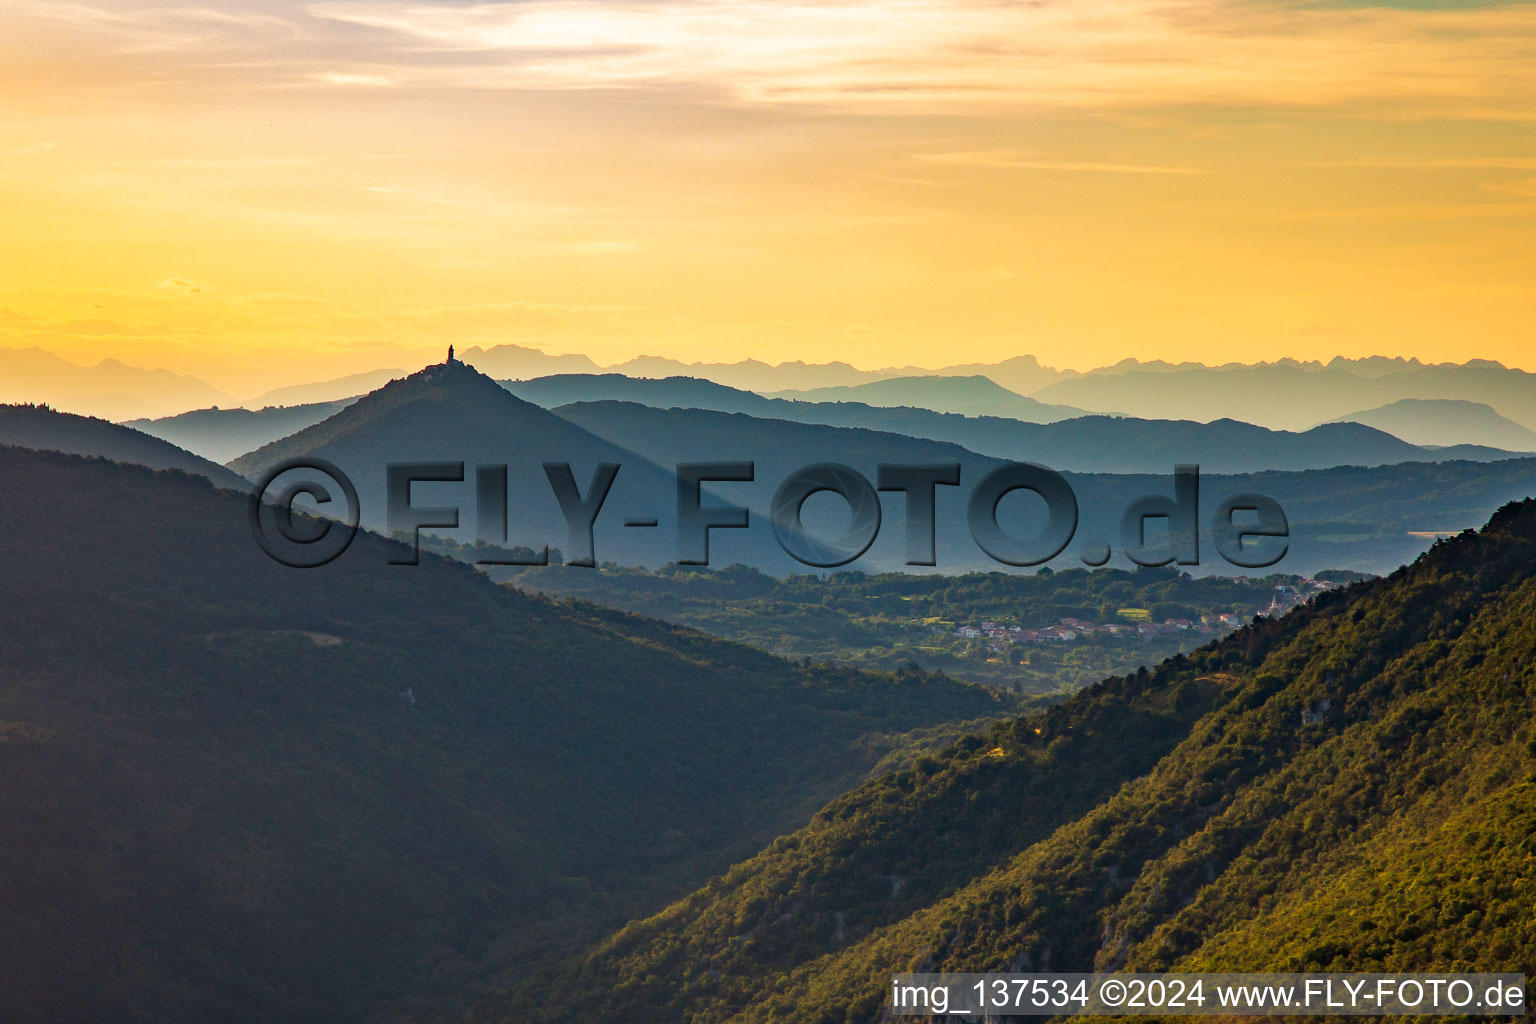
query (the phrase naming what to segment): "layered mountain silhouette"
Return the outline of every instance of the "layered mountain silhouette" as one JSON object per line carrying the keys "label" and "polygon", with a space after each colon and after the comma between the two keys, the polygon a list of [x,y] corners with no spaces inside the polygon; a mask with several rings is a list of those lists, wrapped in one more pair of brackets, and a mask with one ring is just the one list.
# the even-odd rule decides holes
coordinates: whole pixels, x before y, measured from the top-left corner
{"label": "layered mountain silhouette", "polygon": [[[1094,415],[1036,423],[1013,417],[964,415],[908,406],[888,408],[861,402],[795,400],[765,397],[693,377],[650,379],[605,374],[556,376],[503,383],[511,391],[546,408],[603,401],[631,402],[659,408],[700,409],[805,423],[874,430],[957,444],[979,454],[1005,460],[1038,462],[1063,470],[1104,473],[1164,472],[1178,462],[1195,463],[1210,471],[1224,473],[1322,468],[1344,465],[1376,466],[1408,461],[1499,460],[1517,453],[1466,444],[1431,448],[1408,443],[1382,430],[1357,424],[1323,425],[1299,432],[1277,431],[1239,421],[1152,420]],[[985,382],[981,394],[1002,391]],[[863,388],[840,390],[838,394],[862,393]]]}
{"label": "layered mountain silhouette", "polygon": [[986,454],[1018,461],[1036,461],[1081,472],[1142,473],[1180,462],[1197,464],[1214,472],[1320,469],[1344,465],[1375,466],[1414,461],[1496,461],[1519,453],[1467,444],[1430,448],[1411,444],[1383,430],[1356,423],[1325,424],[1297,432],[1275,430],[1228,418],[1205,422],[1189,420],[1151,420],[1128,417],[1088,416],[1046,424],[1025,423],[996,417],[934,417],[902,410],[900,415],[887,415],[884,429],[921,429],[925,435],[951,440]]}
{"label": "layered mountain silhouette", "polygon": [[922,376],[900,377],[849,387],[832,387],[807,390],[773,392],[770,397],[813,402],[854,402],[877,407],[904,406],[969,416],[1006,417],[1034,423],[1049,423],[1084,415],[1084,410],[1066,406],[1051,406],[1002,387],[985,375],[964,376]]}
{"label": "layered mountain silhouette", "polygon": [[241,490],[250,488],[246,480],[218,464],[157,437],[100,419],[62,412],[40,405],[0,405],[0,445],[90,456],[157,469],[175,469],[203,476],[220,487]]}
{"label": "layered mountain silhouette", "polygon": [[1377,408],[1350,413],[1335,419],[1363,424],[1385,431],[1413,444],[1434,446],[1457,445],[1481,445],[1521,452],[1536,451],[1536,432],[1500,415],[1490,406],[1484,403],[1453,399],[1403,399]]}
{"label": "layered mountain silhouette", "polygon": [[[1082,512],[1078,540],[1107,542],[1120,565],[1119,514],[1144,493],[1167,493],[1175,464],[1199,463],[1209,483],[1202,495],[1202,523],[1227,494],[1255,490],[1280,500],[1291,516],[1294,541],[1282,570],[1298,572],[1335,566],[1384,572],[1422,551],[1436,532],[1461,529],[1532,487],[1530,464],[1521,460],[1494,461],[1484,468],[1456,458],[1468,449],[1423,449],[1361,424],[1326,425],[1295,435],[1238,423],[1154,422],[1091,416],[1046,425],[847,403],[813,403],[771,399],[693,378],[637,379],[616,375],[563,375],[501,385],[462,363],[433,366],[352,404],[276,410],[206,410],[153,425],[172,437],[199,435],[227,450],[246,440],[265,440],[304,420],[319,421],[236,459],[231,467],[250,478],[289,458],[312,454],[337,463],[358,483],[366,524],[386,527],[385,466],[395,461],[465,462],[465,482],[418,484],[416,505],[457,505],[461,528],[433,531],[472,544],[478,532],[475,466],[509,465],[508,546],[569,548],[569,532],[541,463],[568,462],[583,494],[599,462],[623,465],[597,527],[597,558],[653,567],[678,558],[675,467],[680,462],[754,461],[756,481],[706,486],[705,505],[726,501],[752,509],[750,530],[713,530],[709,557],[716,566],[741,561],[772,573],[804,570],[779,548],[765,515],[775,490],[794,471],[817,462],[847,463],[875,482],[880,464],[961,463],[963,486],[938,488],[940,568],[949,571],[998,568],[976,545],[965,525],[966,499],[975,483],[1004,461],[1036,461],[1070,474]],[[905,567],[905,506],[899,494],[883,496],[885,528],[856,568],[887,570]],[[1023,537],[1036,531],[1035,510],[1023,501],[1005,506],[1002,517]],[[835,498],[806,505],[813,528],[839,529]],[[1230,472],[1249,466],[1328,467],[1338,462],[1383,466],[1378,470]],[[538,406],[589,394],[639,397],[650,405],[611,401],[566,403],[554,414]],[[1426,507],[1421,488],[1432,486],[1455,499]],[[986,452],[932,437],[966,437]],[[628,518],[657,520],[656,527],[625,527]],[[1478,449],[1469,453],[1490,461],[1508,454]],[[1444,468],[1412,467],[1410,460],[1441,461]],[[752,410],[751,416],[696,406]],[[1061,555],[1068,565],[1079,556],[1075,547]],[[1080,468],[1118,471],[1073,475]]]}
{"label": "layered mountain silhouette", "polygon": [[995,363],[973,363],[952,365],[931,372],[938,375],[951,376],[984,376],[1005,388],[1020,394],[1028,395],[1055,382],[1080,376],[1079,371],[1059,369],[1042,365],[1032,354],[1007,358]]}
{"label": "layered mountain silhouette", "polygon": [[[618,374],[558,374],[526,380],[506,379],[499,382],[514,395],[545,408],[581,401],[611,399],[637,402],[663,408],[703,408],[785,418],[817,415],[808,403],[781,402],[699,378],[677,377],[662,379],[633,378]],[[330,417],[361,395],[348,390],[348,397],[333,401],[259,408],[209,408],[156,419],[131,419],[125,425],[175,443],[214,461],[225,463]],[[382,371],[386,376],[376,382],[375,388],[405,374],[398,371]],[[294,389],[296,393],[320,384]],[[358,382],[349,377],[347,388]]]}
{"label": "layered mountain silhouette", "polygon": [[[658,408],[701,409],[791,419],[803,404],[767,398],[750,391],[729,387],[704,378],[687,376],[633,377],[618,373],[597,374],[559,374],[524,380],[504,380],[499,382],[515,395],[546,408],[580,402],[613,401],[631,402]],[[804,415],[815,415],[812,410],[804,410]]]}
{"label": "layered mountain silhouette", "polygon": [[[607,372],[640,378],[691,377],[762,394],[817,391],[816,399],[852,399],[867,405],[903,404],[921,408],[1014,416],[1045,421],[1055,415],[999,394],[933,394],[934,389],[965,388],[947,378],[983,377],[1004,390],[1052,406],[1152,420],[1235,420],[1294,432],[1408,399],[1481,403],[1528,430],[1536,431],[1536,375],[1486,360],[1436,364],[1383,356],[1322,362],[1281,359],[1269,363],[1213,365],[1130,359],[1084,372],[1042,366],[1034,356],[1019,355],[991,363],[965,363],[936,368],[912,366],[860,369],[843,362],[687,362],[667,357],[641,356],[606,367]],[[0,349],[0,400],[48,401],[59,407],[117,419],[162,417],[193,409],[241,404],[196,379],[156,370],[139,370],[108,360],[95,367],[81,367],[37,349]],[[584,354],[548,354],[530,345],[504,344],[466,349],[464,358],[495,378],[525,380],[563,374],[595,374],[605,369]],[[334,401],[367,393],[401,373],[395,370],[376,370],[327,381],[281,388],[242,401],[249,408]],[[1415,432],[1410,442],[1434,446],[1468,443],[1519,449],[1518,435],[1495,433],[1434,437]],[[897,380],[871,392],[841,392],[827,389],[854,388]],[[882,397],[911,387],[920,389],[909,397]]]}
{"label": "layered mountain silhouette", "polygon": [[[1458,531],[1483,521],[1501,504],[1536,492],[1536,458],[1491,461],[1406,462],[1380,466],[1238,473],[1207,472],[1203,462],[1199,522],[1204,534],[1201,571],[1242,572],[1219,560],[1210,544],[1209,523],[1221,501],[1234,494],[1259,493],[1279,501],[1289,518],[1292,538],[1286,558],[1274,570],[1297,573],[1337,567],[1382,574],[1412,559],[1430,544],[1436,532]],[[733,498],[766,509],[779,482],[803,466],[830,460],[850,466],[874,482],[881,463],[913,465],[959,463],[960,485],[935,488],[938,567],[947,572],[1004,568],[978,548],[965,523],[971,488],[1005,461],[950,443],[890,431],[800,423],[698,409],[664,409],[613,401],[562,405],[555,412],[595,434],[624,440],[643,456],[659,463],[749,458],[757,463],[757,483],[731,485]],[[1131,503],[1148,494],[1171,496],[1173,467],[1185,451],[1198,457],[1204,448],[1168,451],[1157,473],[1063,473],[1075,492],[1080,517],[1075,541],[1051,564],[1055,569],[1080,565],[1080,548],[1100,540],[1113,548],[1115,565],[1127,566],[1120,544],[1120,516]],[[852,566],[872,570],[903,568],[905,555],[905,498],[896,492],[883,495],[884,520],[869,555]],[[1034,537],[1044,526],[1043,502],[1022,495],[999,506],[999,520],[1017,537]],[[1333,428],[1346,435],[1362,432],[1400,448],[1404,442],[1356,424]],[[1016,424],[1034,430],[1065,430],[1078,420],[1047,426]],[[1124,433],[1110,436],[1126,446],[1134,442]],[[835,514],[824,528],[836,530]]]}
{"label": "layered mountain silhouette", "polygon": [[520,379],[563,373],[589,373],[598,371],[599,366],[583,354],[555,355],[544,353],[539,349],[511,344],[502,344],[489,347],[471,347],[461,353],[461,359],[494,377]]}
{"label": "layered mountain silhouette", "polygon": [[144,370],[110,358],[85,367],[38,348],[0,348],[0,403],[45,403],[62,410],[119,420],[134,417],[166,415],[192,408],[234,404],[235,399],[200,379],[160,369]]}
{"label": "layered mountain silhouette", "polygon": [[774,364],[755,359],[747,359],[732,363],[685,362],[664,357],[641,356],[606,368],[624,375],[650,377],[683,376],[699,377],[739,389],[764,392],[787,389],[853,385],[905,374],[926,372],[916,367],[881,370],[861,370],[845,362],[813,363],[790,361]]}
{"label": "layered mountain silhouette", "polygon": [[350,403],[352,399],[292,406],[276,406],[257,409],[204,409],[156,419],[128,420],[124,425],[170,442],[215,462],[226,463],[248,452],[322,421]]}
{"label": "layered mountain silhouette", "polygon": [[[829,804],[808,824],[654,917],[632,923],[543,981],[515,990],[517,1001],[563,1020],[687,1021],[884,1020],[892,971],[1532,971],[1536,966],[1536,892],[1528,878],[1536,847],[1536,736],[1529,711],[1536,699],[1536,501],[1500,509],[1482,532],[1448,540],[1388,579],[1359,584],[1137,675],[1106,680],[1049,711],[972,735]],[[516,1019],[494,998],[483,1009],[484,1020]]]}
{"label": "layered mountain silhouette", "polygon": [[[1407,461],[1498,460],[1520,452],[1467,444],[1425,446],[1406,442],[1385,428],[1354,424],[1325,424],[1302,432],[1274,431],[1231,419],[1213,422],[1145,420],[1126,417],[1079,416],[1050,423],[1026,423],[1014,417],[961,415],[911,407],[882,407],[860,402],[794,400],[764,396],[693,377],[635,378],[617,374],[565,374],[499,382],[512,393],[546,409],[580,402],[627,401],[659,408],[702,409],[803,423],[871,429],[954,443],[995,458],[1041,462],[1066,471],[1125,473],[1159,472],[1179,462],[1194,462],[1213,472],[1325,468],[1338,465],[1381,465]],[[212,409],[127,424],[218,461],[227,461],[329,417],[347,401],[257,410]],[[1511,422],[1501,435],[1518,444],[1524,430]],[[1428,417],[1419,434],[1432,437],[1440,427]],[[1392,420],[1413,419],[1410,409]]]}
{"label": "layered mountain silhouette", "polygon": [[801,821],[819,804],[857,783],[909,730],[996,714],[1002,705],[989,692],[918,672],[877,674],[793,665],[760,652],[626,614],[532,598],[429,554],[414,568],[388,565],[404,548],[364,531],[342,557],[320,569],[292,570],[269,560],[251,539],[244,495],[218,492],[199,476],[0,447],[0,534],[12,539],[0,585],[0,910],[0,1018],[8,1022],[222,1020],[299,1024],[438,1016],[502,967],[532,964],[659,907]]}
{"label": "layered mountain silhouette", "polygon": [[1196,364],[1142,364],[1131,361],[1048,386],[1030,395],[1040,401],[1072,405],[1100,412],[1114,411],[1150,419],[1237,419],[1276,428],[1295,430],[1407,398],[1456,399],[1483,403],[1524,427],[1536,430],[1536,374],[1504,367],[1496,362],[1475,359],[1464,364],[1425,365],[1415,360],[1378,359],[1353,361],[1337,359],[1325,365],[1288,360],[1270,364],[1207,367]]}
{"label": "layered mountain silhouette", "polygon": [[1196,464],[1213,472],[1319,469],[1345,465],[1377,466],[1412,461],[1495,461],[1512,457],[1518,453],[1468,445],[1427,448],[1408,443],[1384,431],[1354,423],[1321,425],[1302,432],[1279,431],[1228,418],[1204,423],[1191,420],[1150,420],[1128,417],[1086,416],[1049,423],[1030,423],[994,416],[964,416],[907,408],[879,409],[829,405],[825,410],[807,413],[825,422],[876,429],[953,442],[998,459],[1039,462],[1065,470],[1102,473],[1151,473],[1180,462]]}
{"label": "layered mountain silhouette", "polygon": [[985,375],[1005,388],[1026,394],[1058,381],[1079,376],[1078,372],[1042,366],[1033,355],[1009,357],[997,363],[972,363],[933,368],[910,366],[860,370],[845,362],[809,363],[797,361],[772,364],[753,359],[730,363],[689,362],[654,356],[643,356],[610,366],[607,370],[640,377],[686,376],[700,377],[738,388],[762,392],[856,386],[898,377]]}
{"label": "layered mountain silhouette", "polygon": [[[543,463],[568,463],[576,487],[586,497],[601,463],[621,466],[596,522],[594,551],[598,560],[654,566],[679,558],[676,516],[678,497],[673,463],[659,465],[626,447],[624,433],[610,440],[515,396],[473,367],[457,361],[428,367],[361,398],[321,422],[236,459],[230,467],[256,480],[287,459],[316,456],[335,464],[355,482],[365,525],[387,528],[386,467],[392,463],[463,462],[463,483],[422,483],[412,489],[415,506],[458,507],[460,528],[430,531],[471,544],[482,533],[477,522],[477,466],[507,466],[507,545],[539,549],[547,545],[573,557],[568,528]],[[710,538],[710,558],[746,562],[784,572],[794,565],[775,543],[766,525],[756,530],[715,530]],[[654,522],[653,526],[625,526],[630,519]],[[488,539],[499,540],[494,527]]]}
{"label": "layered mountain silhouette", "polygon": [[376,389],[394,379],[404,375],[405,371],[398,369],[381,369],[359,373],[324,381],[282,387],[268,391],[247,401],[244,407],[259,410],[271,407],[292,407],[347,400]]}

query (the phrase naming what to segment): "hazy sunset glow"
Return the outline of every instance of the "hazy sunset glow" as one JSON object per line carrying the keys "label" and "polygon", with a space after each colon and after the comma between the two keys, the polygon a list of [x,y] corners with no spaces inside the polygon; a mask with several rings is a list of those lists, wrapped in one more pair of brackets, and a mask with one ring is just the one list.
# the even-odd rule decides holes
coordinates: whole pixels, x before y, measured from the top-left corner
{"label": "hazy sunset glow", "polygon": [[789,4],[743,0],[460,3],[261,0],[175,4],[0,0],[0,346],[38,346],[79,361],[111,357],[198,374],[233,393],[440,356],[441,345],[512,342],[617,361],[643,352],[686,359],[847,360],[866,367],[992,360],[1027,352],[1057,366],[1088,368],[1128,356],[1220,362],[1388,353],[1439,361],[1481,356],[1536,370],[1536,4],[1296,3],[1273,0],[1072,0]]}

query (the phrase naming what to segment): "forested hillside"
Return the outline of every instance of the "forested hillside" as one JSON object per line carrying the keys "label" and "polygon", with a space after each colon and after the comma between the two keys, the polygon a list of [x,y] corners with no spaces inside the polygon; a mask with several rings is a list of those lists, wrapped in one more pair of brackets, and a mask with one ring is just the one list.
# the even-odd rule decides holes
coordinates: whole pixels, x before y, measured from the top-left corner
{"label": "forested hillside", "polygon": [[[645,1022],[876,1021],[893,971],[1186,969],[1536,971],[1536,888],[1529,880],[1536,852],[1536,500],[1500,509],[1483,531],[1448,539],[1390,578],[1357,584],[1134,677],[1110,679],[1043,715],[998,725],[837,799],[809,824],[655,917],[633,923],[571,965],[558,990],[581,1004],[547,1008],[543,1019]],[[509,1019],[487,1004],[484,1019]]]}
{"label": "forested hillside", "polygon": [[220,465],[158,437],[98,418],[61,412],[43,404],[0,405],[0,444],[86,456],[92,456],[159,469],[176,469],[204,476],[220,487],[239,490],[249,486],[247,481]]}
{"label": "forested hillside", "polygon": [[464,565],[424,554],[421,566],[388,566],[401,547],[365,532],[341,558],[318,570],[290,570],[267,559],[250,536],[245,496],[217,491],[199,476],[0,447],[0,535],[9,539],[0,608],[0,1021],[238,1021],[331,1024],[450,1006],[494,969],[521,968],[665,904],[809,817],[814,808],[856,784],[910,732],[1002,710],[989,692],[918,672],[876,674],[799,665],[648,619],[590,607],[565,607],[494,584]]}

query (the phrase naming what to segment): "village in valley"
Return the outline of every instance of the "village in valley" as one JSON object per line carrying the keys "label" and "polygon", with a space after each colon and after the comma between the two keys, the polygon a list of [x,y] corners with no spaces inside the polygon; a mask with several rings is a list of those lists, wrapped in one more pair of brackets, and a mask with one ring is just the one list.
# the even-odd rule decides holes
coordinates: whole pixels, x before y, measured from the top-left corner
{"label": "village in valley", "polygon": [[[967,624],[931,623],[928,628],[936,635],[947,635],[962,640],[982,641],[995,653],[1003,655],[1012,645],[1062,643],[1096,639],[1148,640],[1162,638],[1212,637],[1237,629],[1251,618],[1235,611],[1204,613],[1197,618],[1177,617],[1155,620],[1149,609],[1127,607],[1118,609],[1115,621],[1097,621],[1066,615],[1054,624],[1032,627],[991,618]],[[1267,588],[1268,604],[1254,612],[1264,617],[1277,615],[1339,584],[1326,579],[1300,578],[1290,583],[1271,584],[1268,580],[1236,576],[1234,583],[1255,588]]]}
{"label": "village in valley", "polygon": [[977,573],[954,576],[846,571],[775,578],[747,566],[718,568],[679,566],[650,570],[605,566],[601,573],[561,573],[557,567],[532,567],[515,574],[519,586],[646,613],[796,659],[888,670],[911,664],[969,681],[1025,694],[1061,693],[1197,648],[1261,616],[1276,616],[1330,589],[1364,577],[1349,570],[1322,570],[1314,576],[1276,574],[1263,577],[1193,576],[1174,567]]}

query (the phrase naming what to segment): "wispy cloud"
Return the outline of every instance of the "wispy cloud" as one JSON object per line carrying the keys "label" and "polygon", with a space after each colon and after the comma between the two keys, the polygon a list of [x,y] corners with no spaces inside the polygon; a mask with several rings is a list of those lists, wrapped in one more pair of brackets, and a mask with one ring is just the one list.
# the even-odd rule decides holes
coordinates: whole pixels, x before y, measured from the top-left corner
{"label": "wispy cloud", "polygon": [[52,153],[59,148],[58,142],[53,140],[46,140],[17,145],[0,147],[0,157],[33,157]]}
{"label": "wispy cloud", "polygon": [[614,240],[589,240],[566,243],[563,247],[566,251],[586,255],[605,255],[626,254],[639,251],[640,247],[633,243]]}
{"label": "wispy cloud", "polygon": [[828,350],[878,366],[938,345],[981,361],[1030,349],[1067,365],[1107,362],[1156,344],[1179,356],[1226,350],[1235,334],[1292,352],[1298,323],[1335,323],[1352,344],[1387,336],[1444,358],[1474,327],[1494,355],[1528,360],[1536,163],[1536,2],[1444,6],[1349,0],[55,0],[0,0],[0,209],[20,211],[4,223],[0,279],[103,289],[100,295],[27,296],[14,307],[42,319],[6,330],[100,354],[118,349],[72,338],[96,321],[146,326],[141,351],[388,350],[388,366],[406,365],[393,347],[529,339],[610,355],[637,346],[678,354],[824,358]]}
{"label": "wispy cloud", "polygon": [[1536,156],[1461,156],[1456,157],[1373,159],[1302,161],[1308,166],[1338,169],[1358,168],[1375,169],[1455,170],[1470,169],[1499,169],[1522,170],[1536,169]]}
{"label": "wispy cloud", "polygon": [[1515,181],[1505,182],[1491,182],[1483,183],[1483,188],[1491,192],[1506,194],[1526,198],[1536,198],[1536,176]]}
{"label": "wispy cloud", "polygon": [[386,87],[394,84],[390,78],[383,75],[348,72],[327,72],[317,76],[323,81],[333,85],[356,86]]}
{"label": "wispy cloud", "polygon": [[1204,173],[1200,167],[1096,161],[1079,161],[1042,158],[1026,152],[1011,150],[986,150],[927,153],[913,154],[911,158],[915,162],[934,165],[1010,170],[1051,171],[1145,175],[1184,174]]}
{"label": "wispy cloud", "polygon": [[415,2],[334,0],[307,8],[312,17],[364,28],[408,44],[412,53],[456,54],[458,61],[417,61],[412,76],[423,84],[489,88],[635,88],[650,84],[704,84],[737,102],[965,110],[981,104],[1110,106],[1191,103],[1315,105],[1362,99],[1409,105],[1428,100],[1469,113],[1532,113],[1536,57],[1536,6],[1522,5],[1434,11],[1234,0],[1039,0],[1029,3],[855,0],[826,4],[768,2],[764,0],[665,0],[645,4],[558,0],[442,5]]}
{"label": "wispy cloud", "polygon": [[1536,3],[1434,9],[1250,0],[849,0],[821,3],[768,0],[521,0],[453,4],[403,0],[268,0],[260,4],[209,3],[181,5],[0,0],[0,15],[15,32],[40,23],[65,28],[116,57],[154,55],[152,83],[174,88],[178,77],[225,76],[254,86],[330,88],[385,85],[439,89],[693,89],[733,104],[826,106],[864,111],[951,113],[1067,106],[1102,110],[1168,105],[1264,105],[1300,108],[1361,103],[1412,115],[1536,118]]}
{"label": "wispy cloud", "polygon": [[[1413,221],[1442,221],[1463,222],[1480,220],[1511,221],[1536,217],[1536,203],[1418,203],[1414,204],[1386,204],[1296,211],[1282,216],[1286,219],[1300,220],[1380,221],[1398,224]],[[1517,195],[1527,194],[1513,188],[1509,189],[1490,187],[1490,191],[1502,191]]]}

